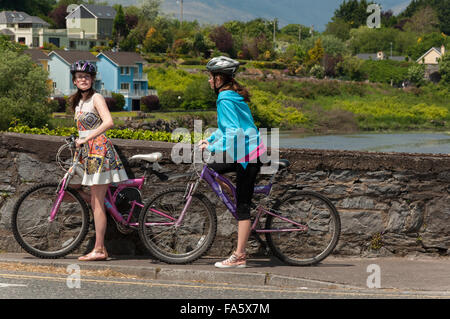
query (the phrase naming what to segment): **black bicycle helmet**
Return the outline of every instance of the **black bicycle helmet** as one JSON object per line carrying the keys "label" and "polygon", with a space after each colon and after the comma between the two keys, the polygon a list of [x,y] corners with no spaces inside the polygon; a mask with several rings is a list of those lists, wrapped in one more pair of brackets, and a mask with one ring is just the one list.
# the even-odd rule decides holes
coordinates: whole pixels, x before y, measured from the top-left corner
{"label": "black bicycle helmet", "polygon": [[77,72],[82,72],[90,74],[95,76],[97,72],[97,70],[96,66],[92,63],[87,61],[81,60],[74,62],[71,66],[71,67],[70,71],[72,75],[76,73]]}
{"label": "black bicycle helmet", "polygon": [[207,64],[206,67],[208,71],[214,74],[215,73],[221,73],[229,75],[234,76],[240,64],[239,62],[230,58],[223,56],[218,56],[220,57],[215,57],[210,60]]}

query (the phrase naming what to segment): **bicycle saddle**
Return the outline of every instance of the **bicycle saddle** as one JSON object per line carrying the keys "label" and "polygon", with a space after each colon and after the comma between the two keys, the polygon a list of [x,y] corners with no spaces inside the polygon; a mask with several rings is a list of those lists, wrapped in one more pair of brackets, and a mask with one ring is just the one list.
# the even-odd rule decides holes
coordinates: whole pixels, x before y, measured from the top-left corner
{"label": "bicycle saddle", "polygon": [[264,164],[264,166],[271,166],[272,163],[276,165],[281,169],[282,169],[286,168],[290,166],[290,162],[288,160],[284,159],[280,159],[279,161],[269,161],[269,162]]}
{"label": "bicycle saddle", "polygon": [[156,162],[162,158],[162,153],[158,152],[153,152],[155,153],[146,154],[142,154],[134,155],[129,159],[132,160],[134,159],[139,160],[144,160],[150,162]]}

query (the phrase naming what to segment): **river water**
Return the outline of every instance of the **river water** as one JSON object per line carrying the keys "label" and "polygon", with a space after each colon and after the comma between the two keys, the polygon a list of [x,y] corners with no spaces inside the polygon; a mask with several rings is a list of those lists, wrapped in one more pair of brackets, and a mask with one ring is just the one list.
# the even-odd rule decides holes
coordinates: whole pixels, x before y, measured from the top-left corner
{"label": "river water", "polygon": [[280,139],[280,148],[296,148],[317,149],[340,150],[348,150],[386,152],[428,153],[439,154],[450,154],[450,134],[444,132],[436,133],[374,133],[352,134],[340,135],[308,136],[293,132],[288,132],[284,131],[279,133]]}

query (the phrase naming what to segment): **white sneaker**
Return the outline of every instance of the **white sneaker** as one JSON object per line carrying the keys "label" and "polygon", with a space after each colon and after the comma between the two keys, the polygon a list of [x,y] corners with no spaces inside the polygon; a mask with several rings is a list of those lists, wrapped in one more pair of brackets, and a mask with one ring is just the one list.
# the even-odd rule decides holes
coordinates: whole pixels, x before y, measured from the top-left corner
{"label": "white sneaker", "polygon": [[229,258],[221,262],[217,262],[215,263],[215,267],[220,268],[245,268],[246,266],[246,255],[244,254],[238,257],[234,252]]}

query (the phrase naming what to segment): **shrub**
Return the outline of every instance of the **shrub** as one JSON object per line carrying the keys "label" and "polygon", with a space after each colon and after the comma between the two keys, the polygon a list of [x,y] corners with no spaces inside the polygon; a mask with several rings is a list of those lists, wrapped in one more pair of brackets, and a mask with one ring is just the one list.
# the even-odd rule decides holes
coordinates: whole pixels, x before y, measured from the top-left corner
{"label": "shrub", "polygon": [[407,75],[408,80],[415,84],[419,86],[424,83],[425,67],[425,65],[421,64],[415,64],[408,68]]}
{"label": "shrub", "polygon": [[216,96],[213,91],[210,87],[208,81],[204,78],[199,78],[189,83],[184,93],[184,100],[181,106],[186,109],[208,109],[214,107],[216,102]]}
{"label": "shrub", "polygon": [[450,84],[450,53],[446,52],[440,60],[439,63],[439,71],[441,75],[441,82],[443,83]]}
{"label": "shrub", "polygon": [[115,110],[113,111],[123,111],[123,107],[124,107],[126,103],[125,104],[125,99],[123,95],[119,93],[114,93],[113,91],[112,96],[112,97],[115,101]]}
{"label": "shrub", "polygon": [[346,56],[343,60],[336,65],[337,73],[341,76],[350,80],[359,81],[363,81],[367,76],[363,70],[362,68],[363,62],[363,61],[356,57],[350,56]]}
{"label": "shrub", "polygon": [[65,112],[66,110],[67,101],[66,100],[64,97],[54,97],[53,100],[57,103],[57,107],[56,112]]}
{"label": "shrub", "polygon": [[105,97],[105,101],[107,105],[110,112],[118,111],[116,101],[114,98],[110,97]]}
{"label": "shrub", "polygon": [[310,73],[313,77],[315,77],[319,79],[323,79],[325,75],[325,68],[320,65],[315,65],[311,68]]}
{"label": "shrub", "polygon": [[394,61],[390,60],[372,61],[368,60],[363,62],[361,69],[363,73],[367,74],[369,81],[390,84],[392,80],[394,85],[400,85],[403,81],[407,79],[408,75],[408,68],[412,63]]}
{"label": "shrub", "polygon": [[277,62],[259,61],[254,61],[252,63],[255,68],[266,69],[280,69],[282,70],[287,68],[288,67],[285,63],[281,62]]}
{"label": "shrub", "polygon": [[148,112],[160,109],[160,102],[158,96],[154,95],[150,95],[141,98],[141,111],[146,112]]}
{"label": "shrub", "polygon": [[183,101],[183,92],[179,91],[171,90],[164,90],[166,91],[161,91],[159,94],[159,102],[162,109],[180,108]]}
{"label": "shrub", "polygon": [[252,100],[249,106],[250,106],[256,125],[260,127],[271,128],[276,127],[284,129],[288,129],[293,127],[297,127],[308,122],[308,118],[303,113],[293,106],[285,106],[294,102],[298,102],[302,100],[290,98],[280,93],[276,95],[258,90],[252,90]]}

